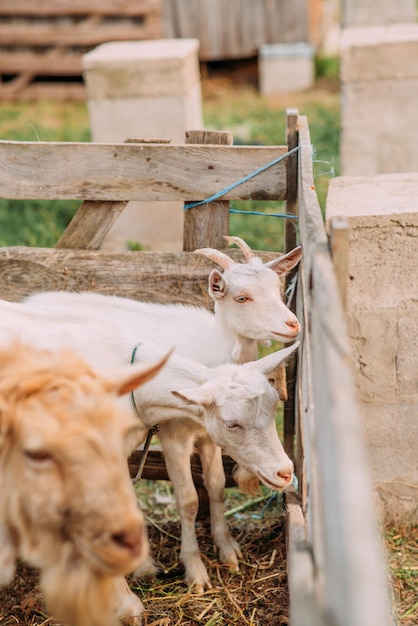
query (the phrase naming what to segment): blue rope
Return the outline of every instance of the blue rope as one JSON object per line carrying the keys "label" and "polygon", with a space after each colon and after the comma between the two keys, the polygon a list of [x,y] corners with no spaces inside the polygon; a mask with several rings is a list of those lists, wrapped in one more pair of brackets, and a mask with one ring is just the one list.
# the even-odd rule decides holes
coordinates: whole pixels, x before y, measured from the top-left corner
{"label": "blue rope", "polygon": [[[300,149],[299,145],[296,147],[265,165],[254,171],[243,178],[211,196],[201,201],[184,205],[184,210],[188,210],[188,209],[203,205],[218,199],[237,187],[276,164],[280,162]],[[295,218],[295,216],[286,214],[283,214],[279,217],[288,217]],[[262,215],[266,215],[263,212]]]}
{"label": "blue rope", "polygon": [[294,219],[298,219],[298,216],[296,215],[284,213],[269,213],[254,211],[252,211],[231,209],[230,208],[229,213],[243,214],[254,215],[258,215],[268,217],[273,216],[271,217],[276,217]]}

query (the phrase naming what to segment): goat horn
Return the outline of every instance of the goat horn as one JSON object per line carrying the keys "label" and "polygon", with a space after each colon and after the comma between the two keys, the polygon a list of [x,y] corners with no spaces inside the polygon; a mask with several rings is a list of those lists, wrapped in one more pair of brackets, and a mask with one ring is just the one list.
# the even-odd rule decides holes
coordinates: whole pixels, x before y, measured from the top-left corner
{"label": "goat horn", "polygon": [[234,243],[240,248],[244,255],[247,260],[248,261],[256,255],[254,253],[245,241],[238,237],[230,236],[225,236],[223,237],[227,240],[228,244]]}
{"label": "goat horn", "polygon": [[231,269],[230,268],[237,263],[224,253],[215,249],[209,248],[201,248],[203,249],[198,249],[193,252],[196,254],[201,254],[207,257],[219,265],[225,270]]}

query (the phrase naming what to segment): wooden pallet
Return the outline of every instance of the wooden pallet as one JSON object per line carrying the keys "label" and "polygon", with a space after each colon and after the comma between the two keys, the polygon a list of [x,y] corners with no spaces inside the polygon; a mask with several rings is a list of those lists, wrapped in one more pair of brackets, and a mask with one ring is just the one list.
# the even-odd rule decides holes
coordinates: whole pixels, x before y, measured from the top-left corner
{"label": "wooden pallet", "polygon": [[82,76],[82,55],[101,43],[112,41],[157,39],[163,36],[162,11],[163,0],[72,0],[68,2],[64,0],[0,0],[0,100],[7,100],[47,98],[62,99],[82,99],[86,97]]}

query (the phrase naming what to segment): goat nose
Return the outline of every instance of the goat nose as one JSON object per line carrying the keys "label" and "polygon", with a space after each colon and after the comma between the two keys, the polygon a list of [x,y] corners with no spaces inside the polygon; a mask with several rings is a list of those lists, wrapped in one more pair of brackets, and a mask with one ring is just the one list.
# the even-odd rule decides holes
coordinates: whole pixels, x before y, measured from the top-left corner
{"label": "goat nose", "polygon": [[129,528],[123,529],[119,532],[113,533],[111,537],[113,542],[119,547],[123,548],[135,555],[139,554],[143,541],[143,537],[142,526],[136,525]]}
{"label": "goat nose", "polygon": [[291,482],[293,475],[293,471],[291,472],[287,472],[283,471],[285,472],[278,472],[278,474],[277,475],[288,484]]}
{"label": "goat nose", "polygon": [[296,319],[294,320],[290,320],[286,321],[286,325],[290,328],[295,331],[296,335],[298,333],[300,329],[300,325],[298,321]]}

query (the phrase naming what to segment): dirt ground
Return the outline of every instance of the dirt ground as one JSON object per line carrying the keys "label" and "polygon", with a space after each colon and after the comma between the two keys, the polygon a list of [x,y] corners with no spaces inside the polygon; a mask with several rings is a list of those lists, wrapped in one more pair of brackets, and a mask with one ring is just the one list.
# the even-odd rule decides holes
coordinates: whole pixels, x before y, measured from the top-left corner
{"label": "dirt ground", "polygon": [[[232,624],[258,626],[278,626],[289,624],[285,544],[285,531],[284,516],[278,510],[278,504],[273,503],[273,508],[267,515],[263,515],[263,504],[244,514],[239,514],[230,522],[234,536],[240,543],[243,553],[243,560],[240,564],[240,573],[232,572],[219,565],[213,547],[208,525],[199,521],[197,525],[197,535],[205,563],[209,570],[213,589],[201,595],[192,594],[183,581],[183,567],[179,564],[180,536],[179,521],[163,521],[149,525],[149,534],[153,556],[162,570],[157,578],[144,583],[129,579],[131,587],[143,602],[146,610],[143,620],[143,626],[183,626],[202,625],[211,626]],[[20,563],[12,585],[0,589],[0,626],[43,626],[56,623],[48,617],[39,592],[37,572]]]}

